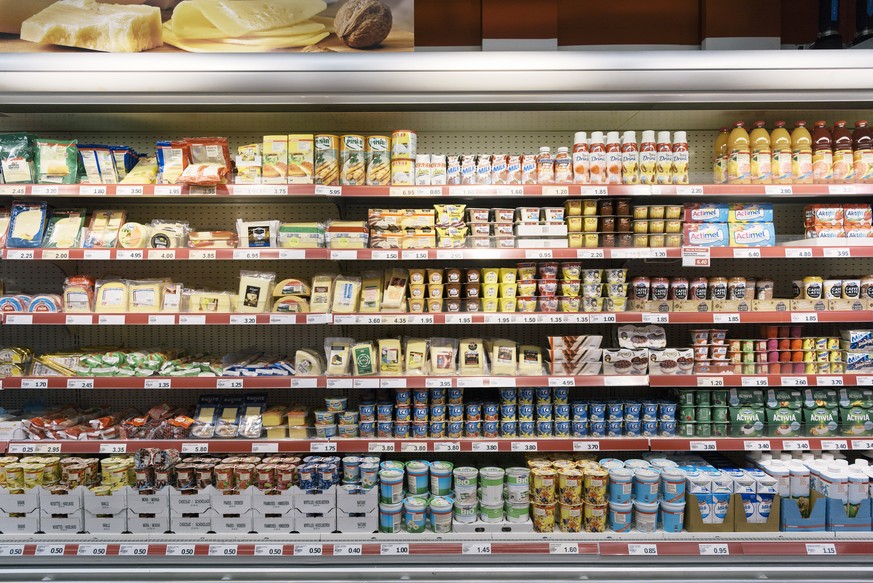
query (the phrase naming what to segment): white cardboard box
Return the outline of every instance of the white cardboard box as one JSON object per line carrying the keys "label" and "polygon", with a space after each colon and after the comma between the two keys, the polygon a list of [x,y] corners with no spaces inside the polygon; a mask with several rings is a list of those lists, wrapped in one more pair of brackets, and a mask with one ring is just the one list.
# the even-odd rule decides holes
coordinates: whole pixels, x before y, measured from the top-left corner
{"label": "white cardboard box", "polygon": [[285,534],[293,532],[295,529],[294,519],[295,513],[293,509],[289,512],[284,514],[274,515],[264,515],[255,509],[252,513],[253,523],[253,531],[259,533],[278,533]]}
{"label": "white cardboard box", "polygon": [[206,534],[212,530],[212,512],[206,512],[195,518],[176,516],[171,515],[170,520],[170,530],[177,534]]}
{"label": "white cardboard box", "polygon": [[322,513],[308,513],[296,511],[294,517],[295,531],[303,534],[324,533],[330,533],[336,531],[337,521],[336,510],[335,507],[329,511]]}
{"label": "white cardboard box", "polygon": [[43,488],[39,487],[39,495],[40,509],[46,514],[72,514],[81,513],[83,509],[83,498],[84,492],[88,489],[83,486],[79,486],[69,491],[67,494],[52,494],[47,490]]}
{"label": "white cardboard box", "polygon": [[518,523],[507,522],[489,523],[478,521],[471,523],[462,523],[454,522],[452,528],[453,532],[460,533],[501,533],[505,532],[514,533],[528,533],[533,532],[533,524],[531,520],[527,520],[526,522]]}
{"label": "white cardboard box", "polygon": [[94,515],[100,514],[117,515],[125,513],[128,507],[127,502],[127,492],[128,488],[122,488],[106,496],[97,496],[90,490],[86,489],[84,493],[83,504],[85,512]]}
{"label": "white cardboard box", "polygon": [[294,507],[296,511],[303,514],[335,512],[337,501],[337,488],[332,488],[328,490],[311,490],[305,491],[295,486],[292,490],[293,492]]}
{"label": "white cardboard box", "polygon": [[374,487],[368,490],[358,490],[350,491],[340,487],[337,490],[337,509],[346,513],[368,513],[374,510],[378,510],[378,489]]}
{"label": "white cardboard box", "polygon": [[126,496],[128,509],[133,514],[143,514],[166,515],[169,513],[169,504],[170,488],[164,488],[152,494],[140,494],[135,488],[127,488],[127,492]]}
{"label": "white cardboard box", "polygon": [[169,513],[165,513],[157,515],[145,514],[139,514],[129,510],[127,513],[127,528],[129,532],[137,534],[161,534],[169,531]]}
{"label": "white cardboard box", "polygon": [[23,422],[20,420],[9,420],[5,421],[0,421],[0,440],[5,441],[18,441],[27,439],[27,434],[23,427]]}
{"label": "white cardboard box", "polygon": [[247,534],[253,530],[253,515],[251,511],[237,516],[228,516],[220,514],[215,510],[211,510],[209,514],[211,514],[211,531],[220,534]]}
{"label": "white cardboard box", "polygon": [[40,528],[40,510],[34,510],[19,517],[12,517],[7,514],[0,515],[0,533],[7,535],[24,534],[33,534],[39,532]]}
{"label": "white cardboard box", "polygon": [[251,487],[237,494],[231,495],[223,495],[220,491],[213,489],[211,496],[211,504],[212,508],[218,515],[235,514],[242,514],[249,513],[252,509],[254,487]]}
{"label": "white cardboard box", "polygon": [[262,514],[288,514],[294,512],[294,493],[293,489],[282,491],[276,494],[271,495],[254,488],[253,492],[252,509]]}
{"label": "white cardboard box", "polygon": [[185,493],[172,487],[168,487],[171,514],[201,514],[207,512],[212,509],[212,497],[215,492],[214,488],[210,486],[191,494]]}
{"label": "white cardboard box", "polygon": [[81,509],[76,512],[70,513],[63,516],[55,516],[43,510],[40,517],[40,530],[47,534],[68,535],[83,532],[84,528],[84,513]]}
{"label": "white cardboard box", "polygon": [[35,488],[29,490],[22,494],[10,494],[8,490],[4,488],[0,488],[0,513],[8,514],[17,513],[30,513],[39,510],[39,489]]}
{"label": "white cardboard box", "polygon": [[378,531],[379,521],[378,509],[365,513],[347,513],[341,510],[337,510],[337,519],[336,517],[337,530],[342,533],[372,533]]}
{"label": "white cardboard box", "polygon": [[97,516],[85,510],[84,517],[84,528],[86,532],[93,534],[119,534],[127,531],[127,513],[123,512],[110,517],[104,516]]}

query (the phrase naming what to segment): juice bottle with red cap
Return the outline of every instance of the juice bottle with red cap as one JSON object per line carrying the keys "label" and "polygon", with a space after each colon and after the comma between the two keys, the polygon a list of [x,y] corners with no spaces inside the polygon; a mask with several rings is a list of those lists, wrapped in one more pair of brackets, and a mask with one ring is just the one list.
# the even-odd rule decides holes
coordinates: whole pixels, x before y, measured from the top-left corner
{"label": "juice bottle with red cap", "polygon": [[852,149],[853,142],[851,133],[846,126],[846,122],[842,120],[836,122],[832,134],[832,139],[834,151],[833,158],[833,183],[850,183],[854,181],[854,161]]}
{"label": "juice bottle with red cap", "polygon": [[771,151],[770,136],[765,127],[765,121],[755,121],[753,130],[750,135],[751,145],[751,184],[772,184],[772,158]]}
{"label": "juice bottle with red cap", "polygon": [[817,184],[826,184],[831,182],[833,178],[833,148],[831,132],[827,126],[825,121],[817,121],[814,125],[812,136],[813,148],[813,181]]}
{"label": "juice bottle with red cap", "polygon": [[751,165],[750,142],[749,134],[744,127],[744,122],[738,120],[730,133],[728,141],[729,156],[728,167],[728,183],[733,184],[751,184]]}
{"label": "juice bottle with red cap", "polygon": [[772,182],[776,184],[790,184],[792,181],[792,163],[791,140],[790,134],[785,128],[785,121],[776,121],[774,124],[774,129],[771,134],[772,168]]}
{"label": "juice bottle with red cap", "polygon": [[812,165],[812,141],[810,133],[806,128],[806,122],[801,120],[795,123],[795,127],[791,134],[792,144],[792,173],[794,182],[800,184],[811,184],[813,180]]}
{"label": "juice bottle with red cap", "polygon": [[854,167],[855,174],[854,179],[854,183],[873,183],[873,136],[866,120],[860,120],[855,122],[855,129],[853,133]]}

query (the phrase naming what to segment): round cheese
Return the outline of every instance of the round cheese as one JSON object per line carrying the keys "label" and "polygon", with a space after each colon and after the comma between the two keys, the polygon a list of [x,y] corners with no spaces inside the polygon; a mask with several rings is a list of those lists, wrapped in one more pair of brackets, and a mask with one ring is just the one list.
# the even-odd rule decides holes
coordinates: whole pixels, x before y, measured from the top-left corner
{"label": "round cheese", "polygon": [[151,227],[133,222],[123,224],[119,231],[118,242],[119,246],[126,249],[131,248],[144,248],[149,246],[149,242],[151,235]]}

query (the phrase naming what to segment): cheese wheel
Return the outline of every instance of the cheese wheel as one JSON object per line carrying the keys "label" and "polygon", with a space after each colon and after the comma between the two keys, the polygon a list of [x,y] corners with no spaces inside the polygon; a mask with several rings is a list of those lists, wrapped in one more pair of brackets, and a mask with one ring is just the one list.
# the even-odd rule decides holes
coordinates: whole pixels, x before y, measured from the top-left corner
{"label": "cheese wheel", "polygon": [[313,351],[306,349],[301,349],[296,351],[295,358],[295,368],[297,376],[319,376],[324,374],[324,368],[323,361],[319,355]]}
{"label": "cheese wheel", "polygon": [[145,248],[149,246],[151,236],[152,232],[149,226],[140,224],[135,222],[127,222],[119,229],[118,242],[119,246],[126,249],[133,248]]}
{"label": "cheese wheel", "polygon": [[272,312],[291,313],[305,313],[309,312],[309,304],[306,299],[298,296],[284,296],[275,301],[272,307]]}
{"label": "cheese wheel", "polygon": [[273,296],[287,296],[291,295],[298,296],[311,296],[311,288],[307,283],[299,279],[289,278],[281,281],[276,285],[273,291]]}

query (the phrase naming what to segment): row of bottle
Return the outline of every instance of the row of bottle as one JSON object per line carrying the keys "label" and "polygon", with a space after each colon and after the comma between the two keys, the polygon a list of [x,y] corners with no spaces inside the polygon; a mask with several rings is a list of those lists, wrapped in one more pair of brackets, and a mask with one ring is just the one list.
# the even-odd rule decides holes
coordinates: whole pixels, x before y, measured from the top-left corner
{"label": "row of bottle", "polygon": [[588,137],[586,132],[575,132],[572,156],[572,173],[559,171],[569,153],[567,148],[559,148],[553,164],[554,172],[548,168],[544,170],[541,160],[550,158],[549,148],[542,148],[538,162],[539,183],[612,184],[688,184],[689,152],[685,131],[676,131],[672,143],[669,131],[659,131],[656,142],[654,130],[642,131],[642,142],[638,144],[635,131],[624,131],[620,140],[618,131],[607,132],[605,142],[603,132],[595,131]]}
{"label": "row of bottle", "polygon": [[714,158],[714,182],[732,184],[810,184],[873,183],[873,133],[865,120],[856,121],[854,132],[847,128],[845,121],[837,121],[831,131],[825,121],[816,121],[811,136],[804,121],[798,121],[790,135],[783,121],[777,121],[772,133],[768,132],[763,121],[756,121],[750,136],[742,121],[735,122],[733,130],[722,127],[715,143]]}

